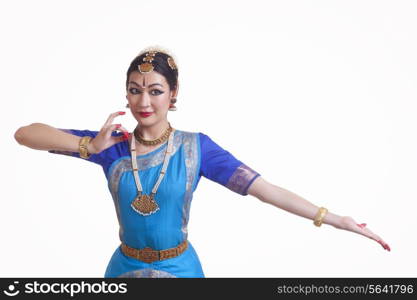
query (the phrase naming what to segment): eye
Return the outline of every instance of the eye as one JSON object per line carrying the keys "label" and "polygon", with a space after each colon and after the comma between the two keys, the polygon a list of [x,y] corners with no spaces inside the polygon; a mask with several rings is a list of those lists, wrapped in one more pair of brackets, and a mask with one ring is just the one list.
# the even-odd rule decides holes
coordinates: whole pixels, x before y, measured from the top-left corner
{"label": "eye", "polygon": [[163,94],[163,92],[157,89],[153,90],[151,92],[152,95],[158,95]]}
{"label": "eye", "polygon": [[[140,92],[137,88],[131,88],[129,91],[133,94],[135,94],[139,92]],[[138,91],[138,92],[134,92],[134,90]]]}

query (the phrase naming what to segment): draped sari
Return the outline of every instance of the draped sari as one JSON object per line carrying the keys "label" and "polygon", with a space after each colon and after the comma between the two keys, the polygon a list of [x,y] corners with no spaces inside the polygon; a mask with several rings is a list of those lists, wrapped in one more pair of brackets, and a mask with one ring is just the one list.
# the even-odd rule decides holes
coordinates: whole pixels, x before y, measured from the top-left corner
{"label": "draped sari", "polygon": [[[201,176],[218,183],[239,194],[245,196],[250,185],[260,174],[237,159],[230,153],[218,145],[208,136],[200,132],[190,132],[175,129],[174,134],[174,146],[167,170],[155,196],[160,209],[155,213],[148,216],[140,215],[131,208],[130,204],[137,195],[137,190],[133,174],[131,158],[128,140],[118,143],[97,154],[93,154],[86,160],[101,166],[108,181],[108,188],[113,200],[119,225],[119,237],[120,241],[131,247],[139,249],[150,247],[156,250],[160,250],[175,247],[188,238],[188,224],[191,202]],[[121,245],[118,245],[108,263],[104,277],[205,277],[199,258],[191,242],[188,239],[188,248],[178,256],[164,260],[147,263],[125,255],[121,250]],[[167,143],[167,141],[151,152],[136,156],[140,180],[145,194],[150,194],[161,170]],[[66,132],[78,136],[88,136],[95,137],[99,131],[71,129],[60,129]],[[48,153],[61,154],[80,158],[79,153],[67,151],[49,150]],[[112,136],[120,136],[120,133],[113,132]]]}

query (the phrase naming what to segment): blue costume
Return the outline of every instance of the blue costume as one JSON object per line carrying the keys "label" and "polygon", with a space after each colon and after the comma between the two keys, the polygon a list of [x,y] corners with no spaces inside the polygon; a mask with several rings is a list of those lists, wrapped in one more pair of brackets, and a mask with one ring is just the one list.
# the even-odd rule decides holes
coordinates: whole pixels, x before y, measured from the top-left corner
{"label": "blue costume", "polygon": [[[162,181],[156,194],[155,199],[161,209],[150,216],[140,215],[131,208],[130,204],[137,195],[137,190],[133,174],[130,148],[128,141],[119,142],[97,154],[93,154],[86,160],[101,165],[108,181],[108,187],[113,199],[119,224],[119,235],[120,241],[131,247],[139,249],[150,247],[156,250],[160,250],[175,247],[188,238],[187,227],[191,201],[199,180],[203,176],[228,188],[233,191],[242,195],[247,195],[247,190],[251,184],[260,174],[238,160],[231,154],[219,146],[208,136],[200,132],[188,132],[175,129],[174,134],[174,147],[165,176]],[[108,264],[104,277],[205,277],[198,256],[189,240],[188,248],[178,256],[150,263],[146,263],[134,258],[125,255],[118,246],[114,252]],[[145,194],[150,194],[161,170],[167,143],[166,142],[147,154],[137,156],[140,180]],[[95,137],[99,131],[69,129],[60,129],[74,135]],[[49,153],[62,154],[80,158],[79,153],[66,151],[50,150]],[[113,132],[112,136],[120,136],[120,133]]]}

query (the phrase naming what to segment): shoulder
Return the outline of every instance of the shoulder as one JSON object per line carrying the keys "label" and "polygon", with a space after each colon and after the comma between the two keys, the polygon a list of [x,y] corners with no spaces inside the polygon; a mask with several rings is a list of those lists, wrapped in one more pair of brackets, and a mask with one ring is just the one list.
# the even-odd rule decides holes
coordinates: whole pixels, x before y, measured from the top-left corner
{"label": "shoulder", "polygon": [[187,144],[194,144],[198,146],[203,152],[206,150],[210,150],[214,148],[218,148],[219,147],[217,143],[216,143],[211,139],[209,135],[208,135],[203,132],[190,131],[180,130],[176,130],[178,134],[178,139],[180,139],[182,143]]}
{"label": "shoulder", "polygon": [[176,144],[180,144],[184,145],[188,150],[190,146],[193,149],[199,149],[199,152],[204,152],[202,153],[203,155],[205,151],[212,149],[214,145],[213,146],[214,142],[209,138],[209,136],[202,132],[193,131],[181,130],[176,129],[176,134],[174,138]]}
{"label": "shoulder", "polygon": [[202,132],[193,131],[189,131],[176,129],[177,133],[183,137],[186,138],[191,139],[189,138],[197,139],[201,141],[205,141],[211,138],[206,134]]}
{"label": "shoulder", "polygon": [[175,136],[183,142],[192,141],[198,142],[200,139],[201,134],[200,132],[188,131],[184,130],[176,129],[175,134]]}

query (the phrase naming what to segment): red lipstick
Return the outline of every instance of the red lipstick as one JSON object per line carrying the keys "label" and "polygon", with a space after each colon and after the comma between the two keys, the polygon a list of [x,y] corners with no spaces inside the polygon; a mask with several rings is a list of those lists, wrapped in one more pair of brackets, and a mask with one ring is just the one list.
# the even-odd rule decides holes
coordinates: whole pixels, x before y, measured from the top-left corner
{"label": "red lipstick", "polygon": [[141,117],[145,117],[145,118],[150,116],[151,114],[152,116],[152,112],[139,112],[139,113]]}

